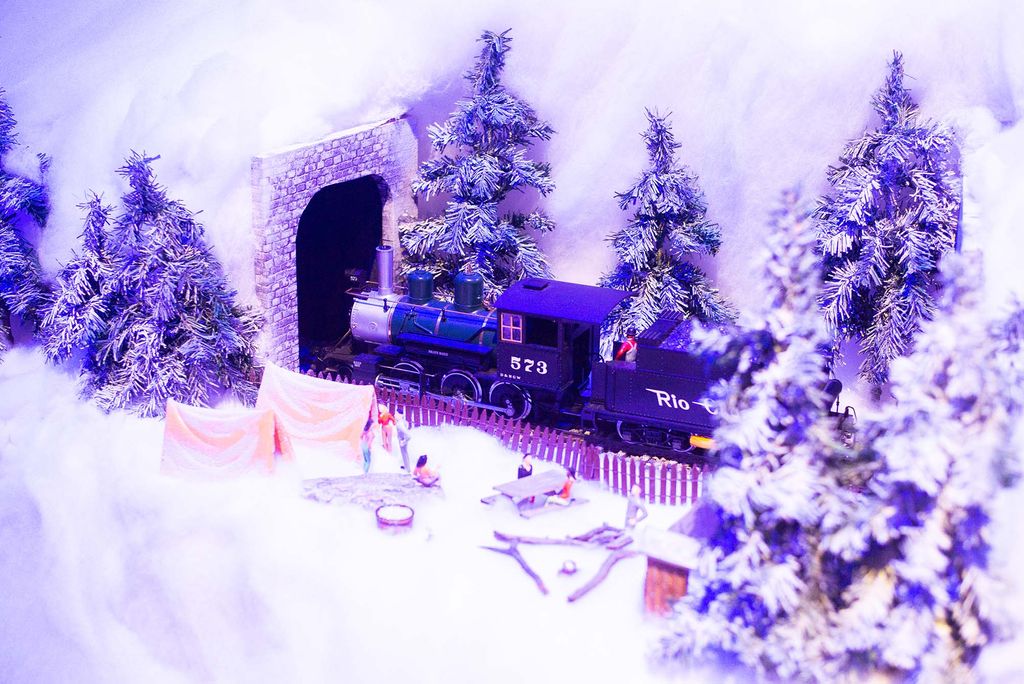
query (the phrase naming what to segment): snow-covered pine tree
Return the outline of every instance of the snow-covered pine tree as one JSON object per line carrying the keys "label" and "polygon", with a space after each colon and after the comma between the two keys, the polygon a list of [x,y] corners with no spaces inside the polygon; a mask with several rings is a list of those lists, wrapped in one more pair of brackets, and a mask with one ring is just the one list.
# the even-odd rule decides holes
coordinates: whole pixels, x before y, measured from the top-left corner
{"label": "snow-covered pine tree", "polygon": [[84,367],[88,387],[103,409],[128,408],[146,416],[163,415],[169,397],[193,405],[208,405],[220,391],[229,390],[245,402],[253,401],[256,389],[250,375],[254,364],[254,342],[260,320],[249,308],[238,306],[218,262],[205,243],[202,226],[182,203],[168,199],[164,188],[157,183],[150,165],[156,158],[132,153],[118,173],[127,180],[132,190],[122,197],[123,211],[114,221],[107,243],[116,266],[111,285],[113,314],[107,331],[93,355],[95,367]]}
{"label": "snow-covered pine tree", "polygon": [[942,125],[919,118],[918,108],[904,85],[903,57],[895,52],[885,85],[874,95],[873,104],[881,125],[845,145],[838,164],[826,173],[833,191],[820,200],[817,212],[819,248],[823,255],[826,284],[822,298],[823,312],[838,341],[859,338],[864,357],[860,375],[878,388],[887,380],[890,362],[911,350],[913,339],[923,322],[931,317],[934,307],[934,274],[940,255],[954,248],[960,207],[960,187],[952,132]]}
{"label": "snow-covered pine tree", "polygon": [[1001,634],[1004,590],[990,565],[990,518],[999,491],[1020,475],[1020,460],[1012,440],[1024,407],[1024,356],[1019,331],[1024,312],[1018,305],[1010,316],[992,325],[986,317],[980,293],[980,260],[951,254],[943,259],[942,276],[945,281],[939,316],[924,325],[912,355],[892,364],[892,390],[897,402],[888,415],[869,428],[879,460],[878,471],[872,479],[870,504],[828,543],[856,570],[829,629],[835,636],[832,657],[920,682],[972,682],[978,678],[972,667],[984,646]]}
{"label": "snow-covered pine tree", "polygon": [[648,127],[643,134],[650,162],[649,167],[641,174],[632,188],[616,195],[623,211],[635,209],[626,226],[610,238],[618,257],[618,266],[599,280],[602,286],[638,292],[609,316],[602,332],[605,353],[609,353],[613,339],[624,339],[627,329],[646,330],[662,312],[681,312],[704,323],[723,323],[735,319],[735,312],[714,287],[706,274],[686,259],[696,254],[714,255],[721,245],[720,227],[706,218],[706,201],[694,175],[676,162],[676,152],[681,146],[674,138],[668,118],[647,110]]}
{"label": "snow-covered pine tree", "polygon": [[43,319],[44,351],[53,362],[66,360],[76,350],[86,350],[85,366],[94,370],[96,363],[95,354],[102,340],[106,338],[110,321],[115,311],[115,294],[112,290],[114,267],[107,243],[112,206],[104,205],[99,196],[92,194],[88,201],[80,206],[86,213],[81,254],[75,254],[58,275],[53,300]]}
{"label": "snow-covered pine tree", "polygon": [[474,68],[464,76],[471,86],[469,98],[458,101],[456,110],[443,122],[429,127],[432,148],[439,156],[423,163],[412,189],[428,198],[440,195],[450,195],[444,215],[400,226],[400,242],[405,254],[404,273],[420,268],[433,272],[439,293],[451,294],[455,274],[468,267],[483,277],[486,299],[491,300],[511,284],[525,277],[547,277],[549,267],[533,236],[553,229],[553,223],[540,212],[502,214],[500,205],[511,192],[533,188],[546,195],[554,189],[548,164],[527,158],[526,153],[533,141],[549,139],[554,130],[525,102],[510,92],[500,82],[511,40],[508,31],[497,33],[486,31],[479,40],[484,44]]}
{"label": "snow-covered pine tree", "polygon": [[[16,316],[38,328],[39,322],[39,308],[45,305],[47,291],[35,252],[19,230],[19,223],[27,219],[44,226],[49,210],[46,188],[38,182],[9,172],[4,165],[4,158],[16,144],[15,119],[4,92],[0,88],[0,355],[12,340],[11,315]],[[40,168],[44,174],[48,159],[40,155]]]}
{"label": "snow-covered pine tree", "polygon": [[671,636],[663,640],[663,654],[674,659],[711,659],[741,664],[761,675],[787,681],[814,679],[827,682],[836,672],[824,657],[833,602],[839,591],[831,580],[833,561],[821,549],[831,511],[856,505],[856,494],[842,485],[843,469],[854,469],[856,460],[843,467],[833,467],[844,450],[827,412],[829,400],[823,390],[827,377],[822,353],[829,336],[817,308],[821,277],[814,251],[814,230],[808,214],[791,191],[774,217],[762,268],[766,298],[752,324],[737,331],[709,331],[701,344],[729,377],[715,388],[720,424],[715,433],[717,465],[703,502],[718,514],[719,526],[701,552],[698,572],[692,572],[688,596],[678,604]]}

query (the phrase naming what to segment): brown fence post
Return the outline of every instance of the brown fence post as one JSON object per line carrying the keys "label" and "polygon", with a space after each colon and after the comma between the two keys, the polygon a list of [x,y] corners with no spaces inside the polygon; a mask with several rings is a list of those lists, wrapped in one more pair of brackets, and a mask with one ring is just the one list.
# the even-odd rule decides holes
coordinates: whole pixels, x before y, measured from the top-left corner
{"label": "brown fence post", "polygon": [[655,503],[655,493],[658,471],[660,468],[659,464],[649,464],[647,493],[646,498],[649,503]]}
{"label": "brown fence post", "polygon": [[528,454],[532,445],[533,436],[534,430],[528,425],[520,423],[520,428],[522,432],[522,439],[521,439],[519,451],[524,454]]}
{"label": "brown fence post", "polygon": [[665,504],[669,503],[669,466],[663,464],[662,469],[662,494],[658,499],[659,502]]}
{"label": "brown fence post", "polygon": [[672,505],[676,505],[680,503],[678,499],[678,489],[680,485],[680,465],[672,465],[669,477],[669,491],[667,504]]}
{"label": "brown fence post", "polygon": [[601,452],[598,446],[590,446],[586,452],[586,457],[589,464],[589,479],[596,480],[600,478],[600,466]]}

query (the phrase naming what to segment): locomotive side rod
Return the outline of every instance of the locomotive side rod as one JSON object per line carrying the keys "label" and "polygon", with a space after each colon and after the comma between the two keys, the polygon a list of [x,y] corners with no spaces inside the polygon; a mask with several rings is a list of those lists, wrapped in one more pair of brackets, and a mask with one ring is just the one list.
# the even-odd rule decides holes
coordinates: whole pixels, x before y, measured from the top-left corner
{"label": "locomotive side rod", "polygon": [[448,402],[459,403],[472,407],[484,409],[510,417],[513,415],[513,409],[509,407],[500,407],[483,402],[476,402],[463,398],[431,392],[423,392],[424,396],[426,396]]}

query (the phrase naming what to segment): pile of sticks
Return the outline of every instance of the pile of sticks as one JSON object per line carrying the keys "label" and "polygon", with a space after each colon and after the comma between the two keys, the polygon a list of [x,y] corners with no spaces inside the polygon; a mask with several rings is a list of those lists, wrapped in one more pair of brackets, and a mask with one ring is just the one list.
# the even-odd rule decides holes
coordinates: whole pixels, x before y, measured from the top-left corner
{"label": "pile of sticks", "polygon": [[495,530],[494,535],[497,540],[506,543],[505,547],[484,546],[483,548],[507,555],[516,560],[526,573],[537,585],[542,594],[548,594],[548,590],[542,579],[529,565],[518,548],[520,544],[533,545],[563,545],[567,546],[602,547],[611,551],[594,577],[570,595],[567,600],[573,602],[581,598],[600,584],[608,575],[612,567],[621,560],[637,555],[636,551],[625,548],[633,543],[633,538],[622,529],[604,524],[583,534],[561,538],[508,535]]}

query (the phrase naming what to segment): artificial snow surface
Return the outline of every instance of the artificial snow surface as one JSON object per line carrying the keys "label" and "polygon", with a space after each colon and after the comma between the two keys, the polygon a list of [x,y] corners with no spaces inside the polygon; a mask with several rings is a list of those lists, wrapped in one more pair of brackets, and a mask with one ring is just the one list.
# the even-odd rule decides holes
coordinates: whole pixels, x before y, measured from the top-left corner
{"label": "artificial snow surface", "polygon": [[[551,591],[545,597],[512,558],[479,548],[498,544],[492,531],[539,536],[579,534],[605,522],[621,527],[626,501],[593,483],[579,482],[573,491],[590,502],[524,521],[505,500],[486,507],[480,501],[495,485],[515,478],[519,459],[483,433],[456,427],[414,429],[410,449],[441,466],[444,499],[417,503],[413,528],[399,535],[378,530],[372,512],[357,506],[315,503],[301,498],[302,479],[361,473],[361,462],[308,451],[270,477],[255,476],[233,482],[197,483],[159,475],[162,422],[102,413],[74,399],[74,382],[64,372],[45,366],[38,351],[15,350],[0,368],[0,579],[0,682],[192,682],[355,682],[552,681],[559,678],[632,682],[670,678],[674,673],[651,669],[646,659],[663,625],[642,613],[643,558],[621,561],[598,588],[571,605],[565,598],[595,574],[608,551],[574,547],[523,547],[521,551]],[[684,512],[679,508],[651,506],[651,517],[640,525],[666,528]],[[372,471],[398,471],[399,461],[377,447]],[[580,568],[572,577],[557,574],[566,559]],[[537,472],[556,466],[537,462]]]}
{"label": "artificial snow surface", "polygon": [[[5,0],[0,7],[0,81],[19,121],[20,148],[5,161],[13,169],[33,173],[37,151],[50,154],[53,216],[37,241],[48,272],[67,259],[83,224],[77,205],[91,188],[113,200],[124,190],[114,173],[132,148],[164,156],[155,166],[158,179],[201,216],[215,250],[244,296],[253,297],[250,157],[406,111],[426,153],[425,127],[451,111],[482,30],[514,28],[506,82],[558,130],[538,153],[552,163],[557,190],[541,204],[559,226],[546,242],[556,276],[591,284],[613,261],[604,238],[623,224],[612,192],[626,189],[644,165],[644,106],[672,112],[682,162],[699,174],[712,218],[723,226],[723,252],[705,265],[742,310],[760,297],[749,263],[780,190],[799,183],[808,197],[824,190],[824,172],[845,141],[872,124],[869,102],[893,49],[904,51],[910,87],[925,116],[954,122],[964,135],[964,249],[983,248],[993,308],[1011,291],[1024,292],[1019,238],[1024,161],[1024,6],[1014,2],[851,2],[705,3],[539,2],[415,2],[226,0],[141,3],[124,0]],[[617,523],[625,503],[579,484],[592,503],[524,523],[476,500],[514,470],[515,458],[474,433],[419,430],[413,444],[444,460],[446,503],[417,512],[416,529],[404,537],[382,536],[364,511],[321,506],[299,499],[300,467],[270,478],[215,485],[191,485],[157,476],[161,422],[106,415],[76,401],[69,377],[46,367],[24,339],[0,367],[0,681],[491,681],[548,680],[637,681],[666,674],[647,671],[644,656],[659,628],[640,617],[641,560],[623,561],[600,588],[571,607],[563,597],[582,582],[553,574],[567,552],[527,554],[553,590],[544,598],[510,558],[478,549],[494,529],[577,533],[603,521]],[[1008,494],[996,532],[1000,562],[1024,568],[1016,531],[1022,508],[1020,490]],[[989,681],[1024,682],[1024,646],[1020,640],[984,655]],[[1015,615],[1024,615],[1021,582],[1013,576],[1007,602]],[[646,524],[668,524],[679,511],[655,512]],[[579,556],[584,575],[599,563]]]}

